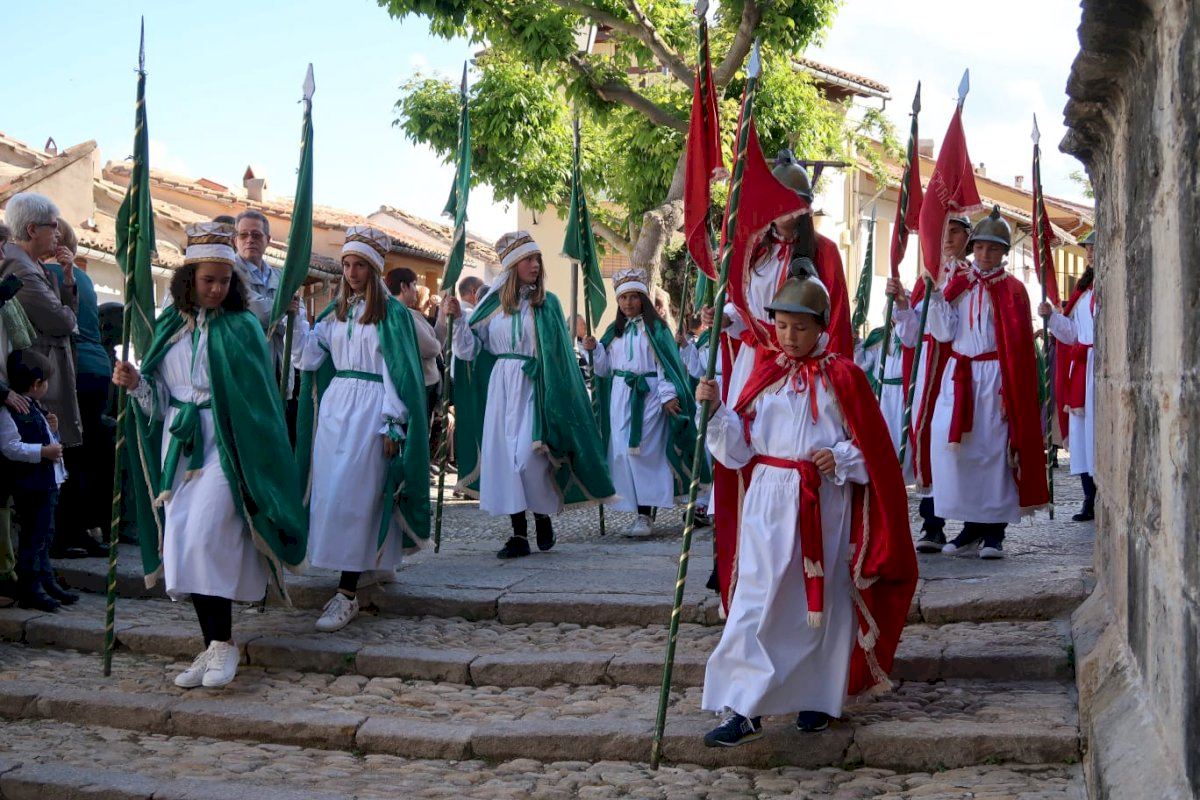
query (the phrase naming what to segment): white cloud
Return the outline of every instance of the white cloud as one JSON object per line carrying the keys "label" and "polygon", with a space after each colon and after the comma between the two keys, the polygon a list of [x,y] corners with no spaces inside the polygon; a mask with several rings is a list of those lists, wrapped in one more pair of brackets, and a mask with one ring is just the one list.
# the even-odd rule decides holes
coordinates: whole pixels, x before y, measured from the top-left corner
{"label": "white cloud", "polygon": [[429,60],[423,53],[414,53],[409,58],[409,64],[414,71],[426,71],[429,65]]}
{"label": "white cloud", "polygon": [[167,144],[159,140],[151,138],[148,145],[150,162],[152,168],[182,175],[192,175],[192,171],[184,159],[173,154]]}

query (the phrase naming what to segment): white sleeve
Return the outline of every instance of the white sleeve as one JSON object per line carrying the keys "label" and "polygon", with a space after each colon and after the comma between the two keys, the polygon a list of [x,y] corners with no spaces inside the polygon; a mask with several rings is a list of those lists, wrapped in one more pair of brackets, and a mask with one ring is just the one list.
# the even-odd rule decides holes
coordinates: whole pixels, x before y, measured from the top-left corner
{"label": "white sleeve", "polygon": [[746,442],[741,418],[726,406],[721,404],[715,411],[708,424],[706,443],[713,458],[729,469],[738,469],[748,464],[754,455],[753,448]]}
{"label": "white sleeve", "polygon": [[927,318],[928,330],[935,340],[942,342],[950,342],[954,340],[958,330],[958,313],[945,299],[940,291],[935,291],[929,300],[929,310]]}
{"label": "white sleeve", "polygon": [[656,360],[657,383],[656,394],[659,403],[664,404],[676,398],[677,394],[675,386],[671,381],[666,378],[662,365]]}
{"label": "white sleeve", "polygon": [[1048,328],[1051,334],[1058,340],[1064,344],[1071,345],[1076,343],[1078,339],[1076,327],[1073,320],[1055,310],[1049,318],[1048,323]]}
{"label": "white sleeve", "polygon": [[608,377],[611,373],[611,362],[606,348],[604,344],[598,340],[596,348],[592,353],[592,362],[593,374],[598,377]]}
{"label": "white sleeve", "polygon": [[17,427],[9,409],[3,407],[0,411],[0,453],[10,461],[38,464],[42,459],[41,454],[41,445],[37,444],[26,443],[21,440]]}
{"label": "white sleeve", "polygon": [[[484,346],[479,334],[477,334],[469,323],[454,325],[452,348],[454,357],[463,361],[473,361]],[[481,332],[486,336],[487,323],[480,326]]]}
{"label": "white sleeve", "polygon": [[699,352],[694,342],[689,341],[680,348],[680,358],[689,375],[695,378],[702,377],[703,373],[699,371]]}
{"label": "white sleeve", "polygon": [[382,371],[384,390],[384,400],[381,410],[381,426],[379,433],[390,437],[395,441],[402,441],[405,437],[405,427],[409,420],[409,412],[406,405],[399,395],[391,380],[389,372],[385,367]]}
{"label": "white sleeve", "polygon": [[[727,303],[724,309],[723,313],[731,319],[731,324],[722,331],[732,338],[738,338],[748,327],[736,307],[731,303]],[[722,322],[719,318],[714,320],[714,327],[720,331]]]}
{"label": "white sleeve", "polygon": [[292,359],[294,368],[304,371],[314,371],[320,368],[324,362],[330,355],[330,326],[324,319],[310,327],[306,317],[297,316],[297,328],[294,332],[298,346],[293,346]]}
{"label": "white sleeve", "polygon": [[135,400],[147,418],[151,420],[157,420],[165,417],[166,411],[169,407],[170,397],[169,389],[157,381],[154,376],[143,373],[137,387],[129,391],[129,396]]}
{"label": "white sleeve", "polygon": [[893,329],[904,347],[912,348],[916,346],[919,330],[919,311],[911,306],[905,309],[893,307]]}
{"label": "white sleeve", "polygon": [[835,484],[840,486],[848,481],[860,484],[865,484],[869,482],[864,459],[861,450],[850,441],[842,441],[830,448],[835,460],[835,467],[832,479]]}

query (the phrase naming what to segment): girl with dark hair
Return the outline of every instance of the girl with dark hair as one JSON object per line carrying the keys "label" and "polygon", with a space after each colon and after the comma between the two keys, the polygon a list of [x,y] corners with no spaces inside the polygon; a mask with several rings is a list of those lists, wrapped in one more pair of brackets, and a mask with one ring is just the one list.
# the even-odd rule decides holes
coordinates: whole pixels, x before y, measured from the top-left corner
{"label": "girl with dark hair", "polygon": [[636,269],[618,271],[613,278],[618,307],[617,317],[598,343],[593,337],[585,339],[584,348],[594,351],[594,362],[600,396],[601,432],[606,444],[608,463],[618,497],[611,504],[616,510],[637,512],[627,536],[644,537],[652,533],[651,513],[653,508],[672,508],[689,487],[695,439],[694,399],[672,332],[659,316],[650,300],[645,273]]}
{"label": "girl with dark hair", "polygon": [[307,533],[299,490],[300,483],[291,454],[278,391],[261,325],[246,309],[245,297],[234,267],[233,228],[216,222],[189,225],[185,265],[175,273],[171,286],[173,305],[160,315],[139,369],[124,360],[116,363],[112,382],[130,391],[132,400],[124,434],[134,450],[128,460],[134,467],[133,491],[143,565],[150,587],[161,577],[171,599],[191,598],[207,648],[174,681],[181,688],[226,686],[236,675],[240,652],[232,639],[232,601],[255,602],[263,598],[269,577],[283,596],[283,569],[298,570],[304,559]]}
{"label": "girl with dark hair", "polygon": [[342,572],[339,585],[315,625],[320,632],[338,631],[359,614],[358,588],[365,572],[366,581],[391,580],[404,552],[413,552],[428,541],[428,488],[429,458],[425,390],[411,311],[388,293],[382,275],[391,242],[387,234],[364,225],[349,227],[342,250],[342,277],[335,301],[319,315],[313,328],[302,322],[292,364],[303,372],[296,450],[309,491],[310,564]]}

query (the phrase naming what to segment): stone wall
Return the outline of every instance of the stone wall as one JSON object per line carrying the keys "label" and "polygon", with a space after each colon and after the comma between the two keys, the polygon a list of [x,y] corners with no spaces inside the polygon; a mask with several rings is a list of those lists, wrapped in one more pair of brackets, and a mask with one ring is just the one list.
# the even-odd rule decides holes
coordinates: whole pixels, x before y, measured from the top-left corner
{"label": "stone wall", "polygon": [[1082,728],[1086,737],[1085,766],[1093,798],[1186,798],[1200,795],[1200,398],[1197,390],[1200,359],[1200,4],[1193,0],[1084,0],[1080,39],[1082,47],[1068,85],[1067,134],[1061,148],[1086,162],[1096,191],[1098,227],[1097,268],[1100,303],[1097,349],[1097,483],[1100,487],[1096,557],[1097,589],[1075,618]]}

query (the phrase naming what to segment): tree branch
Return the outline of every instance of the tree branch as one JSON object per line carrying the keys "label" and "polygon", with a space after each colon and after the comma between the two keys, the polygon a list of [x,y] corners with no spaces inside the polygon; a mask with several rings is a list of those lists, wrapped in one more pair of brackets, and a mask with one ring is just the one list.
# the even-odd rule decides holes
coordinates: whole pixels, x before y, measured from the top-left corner
{"label": "tree branch", "polygon": [[580,0],[554,0],[555,4],[589,18],[595,22],[643,43],[671,73],[674,77],[688,85],[692,82],[693,76],[682,55],[671,47],[658,33],[653,24],[644,14],[635,0],[627,0],[626,4],[637,22],[631,22]]}
{"label": "tree branch", "polygon": [[627,84],[611,79],[601,82],[597,80],[593,69],[580,55],[572,55],[567,60],[569,65],[576,71],[591,82],[592,88],[604,100],[623,104],[643,114],[655,124],[671,128],[685,133],[689,127],[687,122],[638,92]]}
{"label": "tree branch", "polygon": [[758,27],[762,19],[762,10],[756,0],[745,0],[741,19],[734,39],[725,57],[714,74],[714,80],[718,88],[725,87],[740,67],[751,50]]}
{"label": "tree branch", "polygon": [[611,245],[618,251],[627,257],[631,257],[633,252],[633,243],[616,230],[609,225],[598,219],[593,216],[592,223],[593,231]]}

